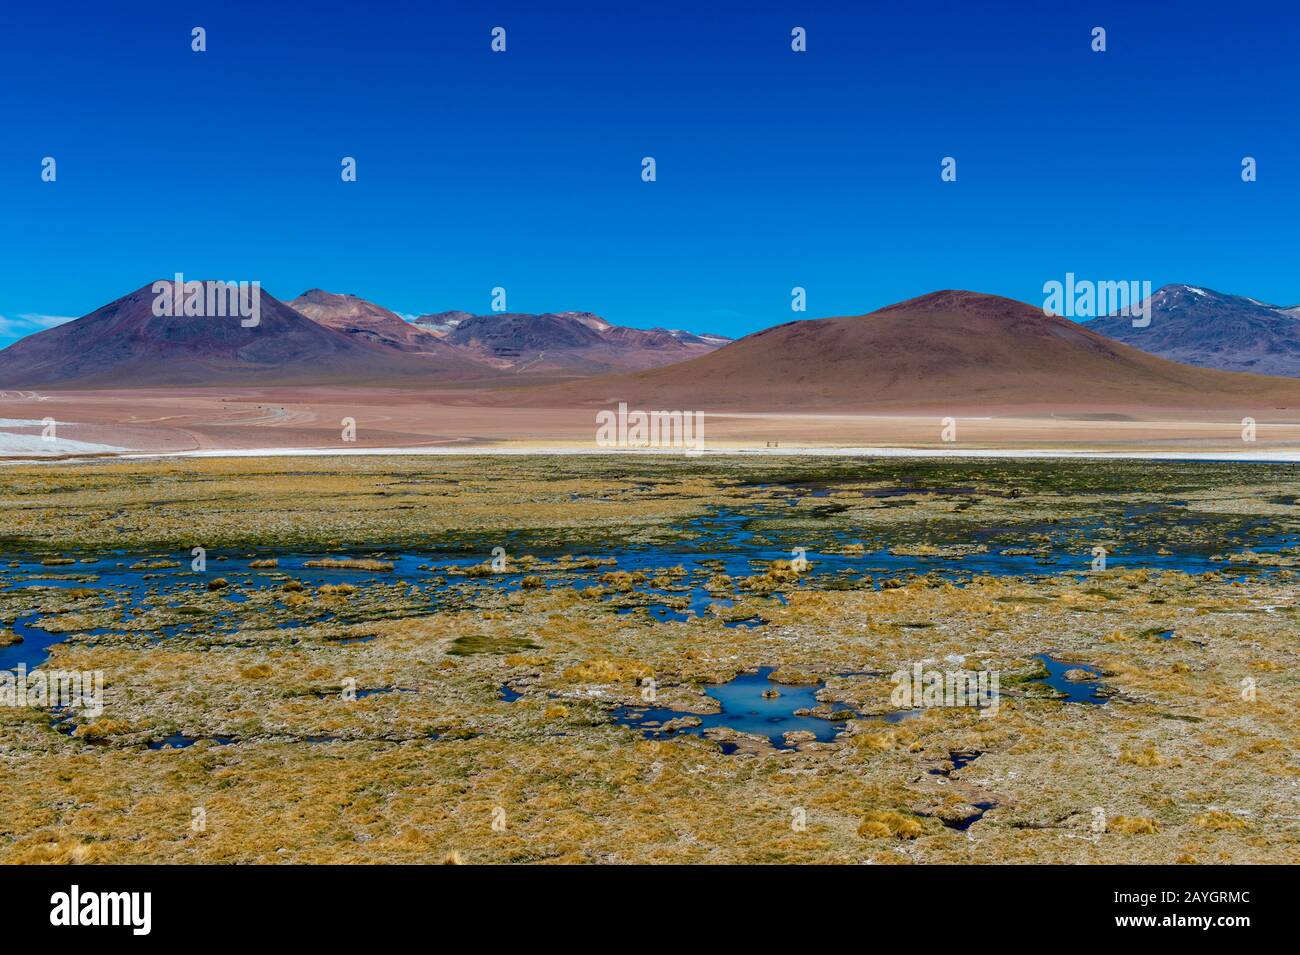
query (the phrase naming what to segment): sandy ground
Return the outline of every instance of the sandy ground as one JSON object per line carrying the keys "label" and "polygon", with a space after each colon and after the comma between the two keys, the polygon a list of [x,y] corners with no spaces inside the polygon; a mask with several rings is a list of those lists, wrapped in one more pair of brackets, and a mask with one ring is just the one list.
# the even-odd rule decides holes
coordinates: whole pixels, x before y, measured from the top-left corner
{"label": "sandy ground", "polygon": [[[0,458],[62,457],[95,454],[165,454],[425,452],[609,451],[596,445],[595,408],[506,407],[476,403],[478,394],[464,390],[426,391],[318,387],[290,389],[139,390],[0,393]],[[1087,408],[974,408],[954,402],[950,408],[887,414],[853,414],[760,412],[705,414],[705,451],[872,454],[1069,454],[1096,453],[1150,457],[1223,457],[1290,461],[1300,459],[1300,416],[1292,409],[1259,408],[1254,441],[1244,441],[1241,414],[1125,407]],[[41,440],[42,421],[57,421],[57,442]],[[955,418],[955,441],[943,440],[944,418]],[[346,420],[355,420],[355,440],[344,440]]]}

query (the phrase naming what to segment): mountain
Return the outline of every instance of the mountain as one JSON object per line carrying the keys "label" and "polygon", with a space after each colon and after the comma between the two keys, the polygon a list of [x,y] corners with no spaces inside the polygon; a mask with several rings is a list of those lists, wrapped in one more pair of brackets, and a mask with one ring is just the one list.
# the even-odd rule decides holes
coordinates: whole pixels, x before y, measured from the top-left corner
{"label": "mountain", "polygon": [[588,376],[622,370],[637,370],[663,366],[706,354],[728,339],[659,329],[643,330],[614,325],[589,312],[561,312],[540,314],[508,313],[468,316],[463,313],[439,313],[416,321],[439,329],[444,341],[458,347],[462,352],[502,370],[518,373]]}
{"label": "mountain", "polygon": [[425,314],[408,322],[388,309],[349,295],[339,295],[314,289],[291,301],[291,305],[309,317],[344,332],[405,351],[461,356],[498,372],[573,377],[656,367],[702,355],[730,340],[723,337],[660,329],[644,330],[617,326],[590,312],[474,314],[456,310]]}
{"label": "mountain", "polygon": [[829,409],[842,411],[971,408],[1053,411],[1058,408],[1111,407],[1201,409],[1300,407],[1300,382],[1207,370],[1171,362],[1109,339],[1084,326],[1015,300],[951,289],[922,296],[865,315],[795,321],[752,334],[699,358],[657,369],[538,388],[527,400],[558,406],[580,404],[607,406],[620,400],[644,409],[767,411]]}
{"label": "mountain", "polygon": [[715,349],[731,342],[732,339],[722,336],[710,334],[697,334],[677,329],[664,330],[680,342],[690,345],[705,345]]}
{"label": "mountain", "polygon": [[473,317],[473,313],[455,310],[418,316],[412,321],[417,325],[439,336],[444,336],[461,322]]}
{"label": "mountain", "polygon": [[261,290],[258,302],[260,313],[256,327],[243,327],[239,317],[154,316],[153,282],[76,320],[23,338],[0,352],[0,387],[113,387],[179,385],[199,386],[237,384],[382,383],[440,374],[449,377],[481,376],[483,368],[458,355],[446,359],[405,353],[319,324]]}
{"label": "mountain", "polygon": [[0,352],[0,387],[273,384],[479,381],[513,375],[574,377],[661,366],[707,353],[727,339],[681,332],[622,328],[588,312],[474,315],[464,312],[435,313],[410,322],[390,310],[355,296],[311,289],[286,304],[261,291],[259,326],[245,329],[237,317],[154,316],[152,283],[75,321],[26,337]]}
{"label": "mountain", "polygon": [[312,288],[287,304],[314,321],[366,342],[406,352],[449,356],[453,353],[438,336],[429,330],[408,322],[392,311],[353,295],[332,293]]}
{"label": "mountain", "polygon": [[1300,377],[1300,306],[1279,307],[1248,298],[1185,285],[1168,285],[1150,297],[1150,325],[1140,328],[1133,326],[1131,317],[1109,316],[1089,321],[1087,328],[1160,357],[1206,368]]}

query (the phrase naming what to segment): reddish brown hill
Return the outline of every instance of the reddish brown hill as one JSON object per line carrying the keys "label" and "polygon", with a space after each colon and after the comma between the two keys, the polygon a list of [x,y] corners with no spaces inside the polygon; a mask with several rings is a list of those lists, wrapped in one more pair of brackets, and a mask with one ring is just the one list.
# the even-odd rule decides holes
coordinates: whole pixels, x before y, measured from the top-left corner
{"label": "reddish brown hill", "polygon": [[1078,324],[1017,301],[965,291],[941,291],[893,305],[867,315],[791,322],[748,336],[707,355],[667,367],[537,389],[528,400],[557,406],[627,401],[638,407],[713,410],[902,410],[908,408],[1107,407],[1213,409],[1300,407],[1300,381],[1215,371],[1170,362],[1103,337]]}
{"label": "reddish brown hill", "polygon": [[455,378],[481,376],[483,368],[461,357],[433,360],[423,355],[410,355],[354,338],[314,322],[265,292],[261,292],[259,325],[245,328],[237,317],[154,316],[151,283],[79,319],[24,338],[0,352],[0,388],[31,387],[121,387],[163,385],[354,383],[390,383],[434,376]]}
{"label": "reddish brown hill", "polygon": [[379,345],[410,353],[422,353],[450,357],[456,354],[437,334],[416,324],[409,323],[390,310],[353,295],[332,293],[312,288],[288,303],[292,308],[316,322],[368,343]]}

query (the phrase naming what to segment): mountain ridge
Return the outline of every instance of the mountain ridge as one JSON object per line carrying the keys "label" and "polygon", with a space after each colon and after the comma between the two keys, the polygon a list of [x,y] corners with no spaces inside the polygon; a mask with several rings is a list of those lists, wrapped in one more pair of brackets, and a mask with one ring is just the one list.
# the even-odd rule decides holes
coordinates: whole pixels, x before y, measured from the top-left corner
{"label": "mountain ridge", "polygon": [[[793,320],[723,344],[681,331],[628,329],[586,312],[492,314],[440,313],[424,316],[443,329],[439,333],[356,296],[310,289],[287,304],[261,291],[262,326],[244,329],[238,320],[155,316],[150,284],[71,322],[36,333],[0,352],[0,387],[269,384],[446,384],[486,386],[500,393],[475,399],[491,405],[504,402],[600,404],[613,399],[708,409],[893,409],[944,404],[1039,407],[1131,404],[1176,407],[1300,406],[1300,381],[1228,372],[1176,363],[1098,333],[1095,322],[1075,323],[1015,300],[963,290],[938,290],[861,315]],[[1152,301],[1161,315],[1189,308],[1218,293],[1180,286]],[[1300,321],[1274,306],[1238,297],[1230,303],[1238,313],[1300,326]]]}
{"label": "mountain ridge", "polygon": [[1184,285],[1165,285],[1148,299],[1150,322],[1144,327],[1133,326],[1131,318],[1114,315],[1097,318],[1083,324],[1102,334],[1160,357],[1200,367],[1300,378],[1300,306],[1277,306],[1244,296],[1231,295],[1203,287]]}
{"label": "mountain ridge", "polygon": [[727,340],[720,336],[625,328],[590,312],[524,313],[474,315],[464,312],[432,313],[411,322],[389,309],[359,297],[312,288],[286,303],[258,290],[270,324],[265,329],[244,329],[223,319],[152,314],[156,281],[72,321],[24,337],[0,352],[0,384],[8,386],[93,386],[116,380],[125,385],[269,383],[333,383],[418,380],[456,382],[515,377],[537,380],[598,375],[616,371],[654,367],[706,353]]}
{"label": "mountain ridge", "polygon": [[715,410],[864,410],[977,405],[992,408],[1069,406],[1254,407],[1261,401],[1286,401],[1288,407],[1300,407],[1300,382],[1200,368],[1168,361],[1098,334],[1087,327],[1015,300],[963,290],[939,290],[861,315],[796,320],[756,332],[703,356],[663,368],[548,386],[527,396],[530,403],[603,405],[622,400],[643,407]]}
{"label": "mountain ridge", "polygon": [[174,283],[162,279],[139,288],[79,318],[26,337],[0,351],[0,382],[6,387],[274,384],[298,384],[352,382],[380,383],[438,374],[454,378],[470,377],[477,369],[459,357],[435,360],[398,353],[317,323],[259,288],[257,325],[245,328],[239,316],[213,317],[155,314],[156,286],[166,286],[168,296]]}

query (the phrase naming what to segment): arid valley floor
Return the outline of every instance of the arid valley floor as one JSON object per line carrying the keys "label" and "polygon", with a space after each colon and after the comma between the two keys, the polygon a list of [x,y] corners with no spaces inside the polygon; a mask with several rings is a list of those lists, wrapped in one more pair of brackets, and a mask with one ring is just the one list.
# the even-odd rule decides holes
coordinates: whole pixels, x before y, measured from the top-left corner
{"label": "arid valley floor", "polygon": [[[661,456],[465,456],[155,460],[5,466],[0,484],[0,664],[104,673],[105,710],[95,717],[38,706],[0,706],[0,862],[473,862],[1216,863],[1294,862],[1300,855],[1300,611],[1300,477],[1294,465],[1135,461],[845,460]],[[889,675],[915,665],[1001,674],[997,713],[952,706],[898,708]],[[726,688],[748,681],[766,691],[770,732],[728,712]]]}
{"label": "arid valley floor", "polygon": [[[433,390],[313,386],[296,388],[153,388],[94,391],[0,391],[0,456],[22,454],[44,458],[101,454],[350,453],[389,449],[412,453],[592,451],[597,412],[617,405],[617,397],[587,405],[550,403],[535,393],[470,388]],[[750,410],[714,410],[705,405],[705,444],[710,451],[795,453],[900,448],[929,452],[1092,452],[1143,455],[1213,454],[1229,458],[1250,455],[1294,458],[1300,448],[1300,427],[1291,408],[1256,402],[1240,408],[1223,407],[1167,409],[1146,403],[976,402],[956,399],[898,406],[784,410],[779,402],[755,403]],[[43,421],[57,421],[57,441],[42,441]],[[944,440],[944,418],[955,419],[955,440]],[[1243,441],[1244,416],[1257,423],[1250,441]],[[342,425],[350,419],[356,426],[345,440]]]}

